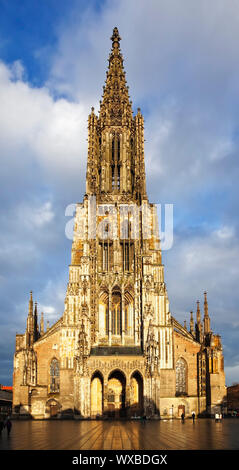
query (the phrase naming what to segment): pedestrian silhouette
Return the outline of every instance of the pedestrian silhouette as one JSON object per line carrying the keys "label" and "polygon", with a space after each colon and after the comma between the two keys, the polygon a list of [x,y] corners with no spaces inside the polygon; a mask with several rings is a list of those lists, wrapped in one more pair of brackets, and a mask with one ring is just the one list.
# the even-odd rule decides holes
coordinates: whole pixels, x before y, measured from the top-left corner
{"label": "pedestrian silhouette", "polygon": [[4,423],[2,419],[0,419],[0,434],[1,434],[4,427]]}
{"label": "pedestrian silhouette", "polygon": [[12,425],[11,421],[10,420],[9,418],[6,423],[7,431],[8,436],[9,436],[11,431]]}
{"label": "pedestrian silhouette", "polygon": [[195,420],[195,412],[193,410],[192,414],[193,424]]}
{"label": "pedestrian silhouette", "polygon": [[185,417],[183,412],[181,415],[182,424],[183,422],[184,424],[184,417]]}

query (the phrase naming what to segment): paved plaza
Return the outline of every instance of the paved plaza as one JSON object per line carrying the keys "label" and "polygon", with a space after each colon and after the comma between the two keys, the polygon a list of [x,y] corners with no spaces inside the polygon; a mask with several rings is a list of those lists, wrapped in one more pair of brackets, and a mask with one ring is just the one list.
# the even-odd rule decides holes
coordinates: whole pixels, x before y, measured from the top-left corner
{"label": "paved plaza", "polygon": [[222,449],[239,450],[239,419],[225,419],[220,423],[207,419],[199,419],[193,424],[192,420],[187,420],[183,423],[177,420],[148,421],[144,423],[137,421],[13,421],[12,432],[8,438],[5,428],[0,437],[0,450],[7,449],[16,449],[34,450],[41,449],[56,450],[60,449],[79,450],[155,450],[159,449],[172,450],[217,450]]}

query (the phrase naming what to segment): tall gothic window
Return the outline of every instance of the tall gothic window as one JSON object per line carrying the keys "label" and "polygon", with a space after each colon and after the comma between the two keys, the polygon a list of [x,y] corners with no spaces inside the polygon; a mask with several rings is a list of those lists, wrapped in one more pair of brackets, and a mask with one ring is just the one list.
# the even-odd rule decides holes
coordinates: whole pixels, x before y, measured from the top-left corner
{"label": "tall gothic window", "polygon": [[117,190],[120,190],[120,167],[118,164],[117,171]]}
{"label": "tall gothic window", "polygon": [[113,137],[112,144],[112,190],[120,190],[120,167],[119,163],[120,159],[120,136],[115,136],[117,137]]}
{"label": "tall gothic window", "polygon": [[50,367],[50,392],[55,393],[59,392],[60,386],[60,377],[59,362],[57,359],[53,359],[51,362]]}
{"label": "tall gothic window", "polygon": [[122,259],[123,271],[131,271],[132,267],[133,258],[134,254],[134,244],[131,242],[126,240],[121,243],[122,251]]}
{"label": "tall gothic window", "polygon": [[118,140],[117,145],[118,143],[117,148],[117,159],[119,162],[120,158],[120,140],[118,137]]}
{"label": "tall gothic window", "polygon": [[125,333],[127,336],[128,332],[128,328],[129,312],[129,307],[127,304],[125,307]]}
{"label": "tall gothic window", "polygon": [[121,294],[117,292],[118,293],[113,293],[112,298],[112,309],[111,313],[112,317],[112,334],[115,335],[120,335],[122,332],[122,319],[121,298]]}
{"label": "tall gothic window", "polygon": [[115,143],[115,142],[113,137],[112,144],[112,161],[114,161],[114,157]]}
{"label": "tall gothic window", "polygon": [[116,185],[115,178],[115,167],[116,166],[112,165],[112,190],[114,190]]}
{"label": "tall gothic window", "polygon": [[102,265],[103,271],[108,271],[109,265],[109,255],[108,244],[106,243],[107,244],[103,244],[103,256]]}
{"label": "tall gothic window", "polygon": [[107,335],[109,335],[109,312],[108,303],[105,307],[105,330]]}
{"label": "tall gothic window", "polygon": [[176,364],[176,395],[186,395],[187,393],[187,366],[186,362],[183,358],[179,358]]}
{"label": "tall gothic window", "polygon": [[107,272],[112,268],[113,264],[113,247],[112,243],[107,240],[108,241],[102,242],[101,243],[101,257],[102,271],[106,271]]}
{"label": "tall gothic window", "polygon": [[125,243],[124,250],[124,269],[125,271],[129,271],[129,243]]}

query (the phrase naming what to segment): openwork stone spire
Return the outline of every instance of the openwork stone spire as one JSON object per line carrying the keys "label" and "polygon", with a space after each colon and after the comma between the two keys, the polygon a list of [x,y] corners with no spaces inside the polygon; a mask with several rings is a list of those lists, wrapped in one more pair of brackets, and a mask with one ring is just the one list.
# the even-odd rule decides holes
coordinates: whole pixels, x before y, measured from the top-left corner
{"label": "openwork stone spire", "polygon": [[87,172],[86,191],[87,195],[97,195],[100,201],[114,202],[132,199],[140,202],[147,198],[146,192],[144,154],[144,120],[139,108],[136,116],[133,116],[132,103],[129,98],[128,88],[123,65],[123,58],[120,49],[120,38],[118,29],[114,28],[112,38],[112,48],[109,57],[109,64],[106,76],[106,84],[103,88],[103,94],[98,118],[92,108],[88,121],[88,153]]}
{"label": "openwork stone spire", "polygon": [[129,98],[128,88],[126,84],[127,82],[125,77],[125,73],[123,65],[123,57],[120,50],[120,37],[117,28],[114,28],[112,38],[111,36],[112,44],[112,49],[109,58],[109,65],[107,73],[106,84],[103,88],[103,100],[100,104],[100,123],[101,127],[108,125],[120,126],[123,125],[129,125],[132,120],[132,107]]}

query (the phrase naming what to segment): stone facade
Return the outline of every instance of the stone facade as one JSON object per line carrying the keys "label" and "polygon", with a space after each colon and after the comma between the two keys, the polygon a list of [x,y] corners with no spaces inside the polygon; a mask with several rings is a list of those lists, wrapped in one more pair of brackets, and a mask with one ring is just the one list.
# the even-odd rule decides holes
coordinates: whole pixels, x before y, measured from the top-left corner
{"label": "stone facade", "polygon": [[196,324],[191,316],[190,331],[179,324],[171,314],[162,261],[156,207],[147,200],[144,158],[144,120],[139,108],[134,117],[126,83],[118,31],[115,27],[112,37],[112,47],[99,115],[92,109],[88,122],[88,156],[86,180],[86,192],[82,204],[77,204],[70,266],[64,313],[58,322],[44,332],[44,322],[42,316],[39,329],[37,306],[33,309],[32,293],[30,298],[26,332],[16,337],[16,350],[14,360],[14,412],[40,418],[72,416],[78,418],[147,416],[152,417],[179,417],[183,410],[185,414],[211,412],[213,407],[221,404],[225,393],[225,382],[221,338],[211,333],[206,294],[204,304],[204,319],[202,324],[198,302]]}

